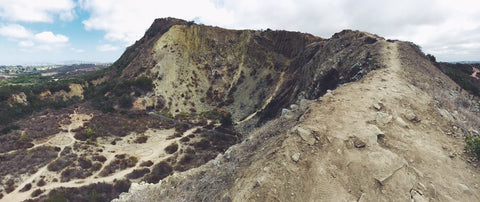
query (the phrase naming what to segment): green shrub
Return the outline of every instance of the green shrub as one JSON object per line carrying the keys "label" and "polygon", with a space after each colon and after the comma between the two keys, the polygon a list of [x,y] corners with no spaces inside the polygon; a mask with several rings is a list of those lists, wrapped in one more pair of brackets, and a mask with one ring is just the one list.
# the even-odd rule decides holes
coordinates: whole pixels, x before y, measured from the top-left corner
{"label": "green shrub", "polygon": [[49,195],[49,197],[44,201],[47,202],[66,202],[68,201],[65,196],[64,193],[60,193],[56,192],[54,193]]}
{"label": "green shrub", "polygon": [[140,77],[134,81],[135,86],[145,91],[150,91],[154,88],[153,81],[151,78],[145,77]]}
{"label": "green shrub", "polygon": [[473,155],[478,159],[480,160],[480,137],[477,137],[471,134],[468,134],[465,140],[466,144],[465,148],[467,152],[471,153]]}
{"label": "green shrub", "polygon": [[131,108],[133,105],[133,97],[129,95],[125,94],[121,96],[119,102],[120,107],[127,109]]}

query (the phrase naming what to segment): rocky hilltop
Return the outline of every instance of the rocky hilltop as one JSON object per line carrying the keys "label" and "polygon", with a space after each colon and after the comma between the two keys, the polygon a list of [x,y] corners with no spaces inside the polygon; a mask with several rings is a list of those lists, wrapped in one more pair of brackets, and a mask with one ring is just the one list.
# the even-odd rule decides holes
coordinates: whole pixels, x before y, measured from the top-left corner
{"label": "rocky hilltop", "polygon": [[381,67],[375,59],[379,54],[380,47],[376,42],[382,38],[366,33],[351,31],[343,31],[326,40],[309,34],[295,32],[279,31],[226,30],[221,28],[194,24],[181,20],[168,18],[166,19],[157,19],[147,31],[145,36],[128,49],[114,65],[115,73],[112,77],[125,79],[141,76],[146,76],[154,78],[155,90],[146,97],[158,98],[161,107],[173,114],[205,111],[217,107],[224,108],[231,112],[234,121],[244,121],[258,114],[261,119],[275,117],[286,107],[303,99],[314,99],[340,84],[357,80],[370,71]]}
{"label": "rocky hilltop", "polygon": [[[291,112],[270,121],[261,127],[245,135],[245,139],[203,166],[170,176],[155,184],[133,184],[129,193],[120,195],[119,201],[344,201],[478,201],[480,196],[478,180],[479,168],[464,151],[464,134],[478,134],[478,102],[434,66],[414,43],[386,40],[369,34],[352,31],[343,31],[328,39],[313,40],[300,51],[290,54],[296,56],[279,74],[283,79],[274,79],[276,83],[285,82],[273,95],[276,104],[267,104],[266,109],[276,109],[269,114],[277,112],[288,103],[292,104],[300,98],[314,99],[283,110]],[[248,32],[256,35],[271,36],[272,32]],[[288,58],[288,54],[280,54]]]}
{"label": "rocky hilltop", "polygon": [[297,32],[266,30],[231,30],[197,24],[173,18],[156,19],[144,36],[133,45],[110,67],[86,76],[34,86],[0,86],[0,110],[16,116],[12,117],[0,116],[10,122],[0,124],[0,201],[153,201],[480,201],[480,191],[478,162],[470,150],[465,151],[465,138],[476,138],[480,145],[479,99],[469,93],[479,88],[461,89],[472,85],[477,88],[476,82],[456,83],[441,71],[456,75],[455,81],[466,81],[457,72],[431,60],[413,43],[386,39],[373,34],[345,29],[328,39]]}

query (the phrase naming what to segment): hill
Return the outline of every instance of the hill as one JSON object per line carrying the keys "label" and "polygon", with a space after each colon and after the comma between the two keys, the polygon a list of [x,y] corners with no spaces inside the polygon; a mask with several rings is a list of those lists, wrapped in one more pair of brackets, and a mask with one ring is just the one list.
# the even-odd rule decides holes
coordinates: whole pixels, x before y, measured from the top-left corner
{"label": "hill", "polygon": [[337,201],[342,199],[365,201],[405,200],[478,201],[479,193],[476,177],[479,172],[473,148],[465,152],[465,137],[477,138],[479,126],[478,101],[441,71],[412,43],[385,39],[376,35],[359,31],[345,30],[325,39],[304,33],[284,31],[229,30],[170,18],[156,19],[144,36],[133,45],[110,67],[81,77],[67,77],[59,80],[37,75],[26,75],[23,80],[33,83],[8,83],[0,88],[0,110],[14,116],[0,116],[7,120],[0,125],[0,171],[0,201],[47,200],[106,201],[119,197],[119,201]]}

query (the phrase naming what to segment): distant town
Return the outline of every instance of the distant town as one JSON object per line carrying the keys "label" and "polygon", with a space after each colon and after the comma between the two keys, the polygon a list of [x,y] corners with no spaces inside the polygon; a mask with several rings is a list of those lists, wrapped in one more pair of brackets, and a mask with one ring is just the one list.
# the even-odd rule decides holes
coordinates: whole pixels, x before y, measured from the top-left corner
{"label": "distant town", "polygon": [[111,65],[111,63],[87,63],[83,64],[58,65],[17,65],[5,66],[7,65],[0,66],[0,80],[14,77],[19,74],[28,73],[40,73],[44,75],[69,74],[75,74],[99,70],[107,67]]}

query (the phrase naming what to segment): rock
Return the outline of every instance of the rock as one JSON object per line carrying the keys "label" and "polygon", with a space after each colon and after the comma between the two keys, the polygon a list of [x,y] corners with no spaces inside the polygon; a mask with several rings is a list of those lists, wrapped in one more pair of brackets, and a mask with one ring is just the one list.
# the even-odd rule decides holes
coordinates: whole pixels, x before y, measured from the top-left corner
{"label": "rock", "polygon": [[299,103],[301,107],[303,107],[313,102],[312,100],[305,99],[301,99]]}
{"label": "rock", "polygon": [[355,148],[364,148],[366,146],[365,142],[364,142],[357,137],[355,136],[351,139],[353,140],[353,144]]}
{"label": "rock", "polygon": [[296,133],[305,141],[310,145],[314,145],[316,140],[314,136],[311,131],[305,129],[297,126],[295,129]]}
{"label": "rock", "polygon": [[381,110],[381,106],[377,103],[374,103],[373,106],[376,110]]}
{"label": "rock", "polygon": [[283,108],[281,112],[281,116],[283,117],[287,117],[287,118],[292,116],[293,112],[291,110],[284,108]]}
{"label": "rock", "polygon": [[366,193],[362,193],[358,200],[356,201],[360,202],[364,202],[368,201],[366,198]]}
{"label": "rock", "polygon": [[420,182],[417,183],[419,188],[425,192],[426,190],[427,192],[427,189],[425,185],[424,185]]}
{"label": "rock", "polygon": [[19,94],[11,94],[10,96],[9,103],[12,107],[12,105],[17,103],[19,104],[28,105],[28,101],[27,96],[24,92],[20,92]]}
{"label": "rock", "polygon": [[400,117],[396,117],[395,122],[402,127],[407,128],[409,127],[407,123]]}
{"label": "rock", "polygon": [[366,144],[368,145],[372,145],[377,143],[379,137],[384,137],[385,135],[385,133],[379,129],[376,125],[372,124],[370,124],[367,126],[371,131],[366,138]]}
{"label": "rock", "polygon": [[294,111],[298,110],[299,106],[295,104],[291,104],[293,105],[290,105],[290,109],[293,111]]}
{"label": "rock", "polygon": [[404,115],[407,120],[411,122],[418,122],[420,121],[417,116],[412,110],[407,110],[409,111],[406,111]]}
{"label": "rock", "polygon": [[467,188],[469,187],[463,184],[459,184],[457,185],[460,190],[464,193],[470,195],[474,194],[473,193],[470,188]]}
{"label": "rock", "polygon": [[412,189],[410,192],[411,196],[411,198],[412,198],[414,202],[428,202],[428,200],[417,190]]}
{"label": "rock", "polygon": [[291,156],[292,159],[295,163],[299,161],[300,157],[300,153],[296,153]]}
{"label": "rock", "polygon": [[377,112],[376,121],[378,124],[385,125],[391,122],[392,118],[393,118],[392,115],[390,115],[386,113],[381,112]]}
{"label": "rock", "polygon": [[442,117],[446,118],[448,121],[454,121],[454,118],[447,110],[443,109],[438,109],[438,111]]}

